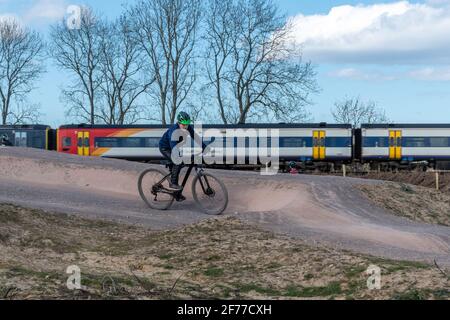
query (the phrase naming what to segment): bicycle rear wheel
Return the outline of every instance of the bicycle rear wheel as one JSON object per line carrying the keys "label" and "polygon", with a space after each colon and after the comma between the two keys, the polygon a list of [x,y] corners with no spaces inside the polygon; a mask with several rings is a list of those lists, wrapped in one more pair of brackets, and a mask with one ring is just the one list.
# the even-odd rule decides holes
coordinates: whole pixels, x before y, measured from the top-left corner
{"label": "bicycle rear wheel", "polygon": [[193,197],[195,201],[202,211],[207,214],[214,215],[218,215],[222,214],[225,210],[228,204],[228,192],[224,184],[217,178],[211,174],[204,172],[199,172],[194,178],[192,182],[192,189]]}
{"label": "bicycle rear wheel", "polygon": [[175,200],[173,194],[167,193],[163,190],[169,186],[169,179],[162,180],[169,174],[165,170],[159,169],[147,169],[140,174],[138,181],[138,187],[139,193],[141,197],[148,206],[153,209],[162,210],[168,210]]}

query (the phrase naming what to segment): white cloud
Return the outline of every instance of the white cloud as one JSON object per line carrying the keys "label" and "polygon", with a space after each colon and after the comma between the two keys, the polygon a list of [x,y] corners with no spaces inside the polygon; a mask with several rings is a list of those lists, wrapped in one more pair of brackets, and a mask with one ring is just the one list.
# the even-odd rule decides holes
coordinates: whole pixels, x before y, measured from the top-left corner
{"label": "white cloud", "polygon": [[339,78],[354,80],[377,81],[389,81],[398,79],[398,75],[390,74],[385,73],[377,70],[367,71],[360,70],[355,68],[344,68],[342,69],[336,70],[329,73],[328,72],[328,76]]}
{"label": "white cloud", "polygon": [[450,66],[440,66],[438,67],[426,67],[402,71],[372,70],[366,70],[355,68],[344,68],[335,70],[328,73],[328,76],[336,78],[364,81],[389,81],[410,79],[424,81],[450,81]]}
{"label": "white cloud", "polygon": [[450,67],[439,68],[433,67],[426,67],[428,68],[423,68],[415,70],[412,71],[408,73],[408,76],[414,79],[420,80],[431,81],[450,81]]}
{"label": "white cloud", "polygon": [[345,63],[366,63],[383,64],[450,63],[450,1],[431,0],[423,4],[415,4],[404,1],[387,4],[361,5],[353,6],[348,5],[333,7],[327,15],[299,15],[292,18],[294,25],[294,32],[293,36],[296,42],[303,45],[305,57],[316,62]]}
{"label": "white cloud", "polygon": [[32,6],[25,12],[23,16],[23,20],[28,23],[41,22],[52,22],[56,20],[61,19],[65,14],[67,9],[67,5],[65,0],[35,0]]}

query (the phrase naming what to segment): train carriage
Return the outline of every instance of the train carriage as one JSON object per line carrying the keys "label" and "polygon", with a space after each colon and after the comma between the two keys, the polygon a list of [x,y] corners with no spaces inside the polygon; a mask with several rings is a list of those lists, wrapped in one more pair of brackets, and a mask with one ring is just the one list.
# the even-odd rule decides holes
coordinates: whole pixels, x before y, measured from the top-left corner
{"label": "train carriage", "polygon": [[[280,136],[276,137],[279,148],[279,156],[281,161],[292,161],[305,163],[326,162],[351,162],[352,156],[352,130],[351,125],[344,125],[321,123],[317,124],[256,124],[234,125],[203,125],[199,134],[203,136],[206,144],[212,143],[216,146],[223,147],[225,164],[235,164],[237,159],[233,155],[244,155],[248,159],[252,148],[266,146],[271,147],[271,139],[268,139],[266,144],[262,143],[260,133],[264,131],[274,134],[275,132]],[[95,156],[143,161],[159,160],[163,158],[158,149],[158,142],[169,126],[153,125],[140,125],[110,126],[96,125],[92,126],[82,125],[61,126],[58,131],[58,151],[85,156]],[[255,132],[258,137],[253,137]]]}
{"label": "train carriage", "polygon": [[450,124],[363,124],[361,127],[361,159],[363,162],[382,163],[395,163],[410,166],[414,164],[429,167],[429,166],[442,168],[447,167],[450,160]]}
{"label": "train carriage", "polygon": [[17,147],[25,147],[42,149],[49,150],[55,150],[56,148],[55,143],[56,131],[49,126],[45,125],[2,125],[0,128],[0,137],[5,135],[12,146]]}

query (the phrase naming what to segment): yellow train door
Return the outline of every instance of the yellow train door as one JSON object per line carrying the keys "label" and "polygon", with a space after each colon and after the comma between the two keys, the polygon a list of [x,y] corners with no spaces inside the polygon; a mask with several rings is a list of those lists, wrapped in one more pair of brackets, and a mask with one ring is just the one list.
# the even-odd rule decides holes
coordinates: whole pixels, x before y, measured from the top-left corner
{"label": "yellow train door", "polygon": [[326,148],[325,144],[326,132],[322,130],[317,130],[313,131],[313,159],[316,160],[324,160],[326,156]]}
{"label": "yellow train door", "polygon": [[400,160],[402,157],[402,131],[398,130],[396,132],[396,154],[397,160]]}
{"label": "yellow train door", "polygon": [[90,154],[90,149],[89,132],[78,132],[77,137],[77,145],[78,155],[83,156],[89,156]]}
{"label": "yellow train door", "polygon": [[389,158],[392,160],[400,160],[402,156],[402,131],[400,130],[390,130],[389,135]]}

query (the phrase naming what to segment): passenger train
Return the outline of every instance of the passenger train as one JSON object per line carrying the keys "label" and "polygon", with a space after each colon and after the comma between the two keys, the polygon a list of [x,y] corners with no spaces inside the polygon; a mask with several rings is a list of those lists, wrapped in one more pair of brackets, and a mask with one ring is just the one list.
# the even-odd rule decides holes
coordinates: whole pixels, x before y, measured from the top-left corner
{"label": "passenger train", "polygon": [[[443,169],[450,168],[450,124],[363,124],[359,129],[347,124],[314,123],[316,124],[256,124],[234,125],[203,125],[201,134],[205,143],[223,147],[223,158],[226,165],[236,165],[236,158],[232,155],[247,154],[247,163],[250,149],[255,147],[270,146],[274,141],[267,137],[267,144],[261,136],[253,141],[250,132],[275,131],[279,134],[275,142],[279,148],[279,157],[281,164],[290,164],[305,169],[324,169],[337,168],[343,164],[364,164],[374,168],[404,168],[408,169],[419,168],[436,168]],[[65,125],[56,130],[44,125],[24,125],[20,126],[0,126],[0,137],[5,134],[13,146],[38,148],[83,156],[93,156],[150,162],[162,160],[158,147],[159,140],[169,126],[157,125],[126,125],[122,126],[110,125]],[[242,145],[237,141],[241,137]]]}

